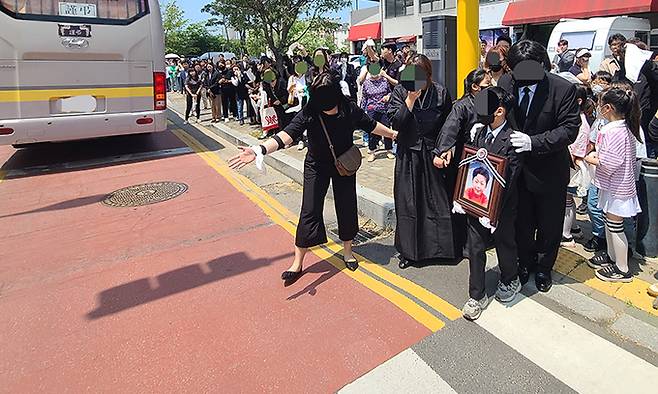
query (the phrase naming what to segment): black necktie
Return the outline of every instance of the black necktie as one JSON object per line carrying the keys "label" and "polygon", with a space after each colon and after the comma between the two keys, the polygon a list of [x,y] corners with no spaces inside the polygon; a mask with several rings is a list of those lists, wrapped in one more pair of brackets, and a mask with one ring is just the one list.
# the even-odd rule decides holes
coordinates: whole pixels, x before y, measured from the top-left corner
{"label": "black necktie", "polygon": [[523,90],[523,96],[520,105],[520,112],[519,117],[520,123],[519,127],[524,127],[530,103],[530,90],[528,87],[524,87]]}
{"label": "black necktie", "polygon": [[485,138],[485,144],[487,148],[490,148],[492,145],[494,138],[494,136],[491,130],[489,130]]}

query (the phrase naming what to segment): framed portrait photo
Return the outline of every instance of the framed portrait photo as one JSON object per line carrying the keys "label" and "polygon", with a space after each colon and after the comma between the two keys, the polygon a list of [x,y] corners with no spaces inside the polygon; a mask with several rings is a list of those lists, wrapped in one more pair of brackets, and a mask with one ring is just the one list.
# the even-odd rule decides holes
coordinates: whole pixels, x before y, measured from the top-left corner
{"label": "framed portrait photo", "polygon": [[477,217],[487,217],[492,225],[496,226],[501,201],[505,185],[504,179],[507,162],[503,157],[490,153],[485,148],[475,148],[465,144],[458,171],[456,188],[453,198],[464,210],[467,214]]}

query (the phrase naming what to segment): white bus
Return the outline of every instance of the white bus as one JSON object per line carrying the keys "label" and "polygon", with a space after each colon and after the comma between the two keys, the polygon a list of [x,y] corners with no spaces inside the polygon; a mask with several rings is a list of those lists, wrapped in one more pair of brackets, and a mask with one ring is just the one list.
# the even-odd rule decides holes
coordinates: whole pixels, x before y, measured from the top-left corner
{"label": "white bus", "polygon": [[127,134],[158,132],[166,129],[166,85],[163,30],[158,0],[0,0],[0,145],[24,146],[35,143],[84,139]]}

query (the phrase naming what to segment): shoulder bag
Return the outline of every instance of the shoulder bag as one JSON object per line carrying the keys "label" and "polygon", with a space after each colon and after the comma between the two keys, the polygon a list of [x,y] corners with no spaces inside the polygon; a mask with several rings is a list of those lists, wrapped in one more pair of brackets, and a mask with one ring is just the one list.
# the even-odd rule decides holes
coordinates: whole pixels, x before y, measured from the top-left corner
{"label": "shoulder bag", "polygon": [[334,147],[328,132],[321,114],[319,114],[320,122],[329,143],[330,150],[334,159],[334,163],[340,176],[350,176],[355,175],[362,163],[362,156],[360,151],[356,145],[352,145],[348,150],[339,157],[335,155]]}

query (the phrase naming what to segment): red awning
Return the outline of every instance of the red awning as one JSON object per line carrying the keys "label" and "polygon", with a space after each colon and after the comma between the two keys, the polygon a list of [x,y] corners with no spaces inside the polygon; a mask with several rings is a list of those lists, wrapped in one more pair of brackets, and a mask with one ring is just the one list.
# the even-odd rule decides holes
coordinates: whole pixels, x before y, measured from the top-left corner
{"label": "red awning", "polygon": [[405,36],[401,37],[396,40],[397,43],[412,43],[416,42],[417,37],[414,35],[410,36]]}
{"label": "red awning", "polygon": [[521,0],[509,4],[503,19],[503,25],[507,26],[558,21],[562,18],[584,18],[644,13],[658,11],[658,0],[581,0],[577,1],[571,0],[553,0],[549,1],[539,0]]}
{"label": "red awning", "polygon": [[377,40],[381,39],[381,23],[377,22],[378,23],[372,23],[360,25],[351,26],[349,30],[348,40],[353,42],[358,41],[363,41],[369,39]]}

